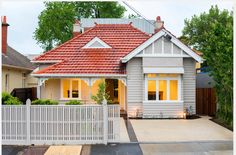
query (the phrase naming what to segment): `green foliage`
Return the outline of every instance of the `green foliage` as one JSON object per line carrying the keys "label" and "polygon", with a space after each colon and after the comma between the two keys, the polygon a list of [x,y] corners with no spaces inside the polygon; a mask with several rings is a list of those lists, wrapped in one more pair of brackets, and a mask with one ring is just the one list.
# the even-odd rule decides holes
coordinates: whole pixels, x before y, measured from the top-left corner
{"label": "green foliage", "polygon": [[135,19],[140,18],[140,15],[130,14],[128,15],[128,19]]}
{"label": "green foliage", "polygon": [[221,11],[217,6],[212,6],[208,13],[204,12],[198,16],[194,15],[191,20],[185,20],[185,26],[183,30],[183,36],[187,38],[189,45],[202,52],[203,52],[203,57],[206,61],[210,69],[210,72],[213,77],[216,84],[217,104],[218,108],[217,117],[222,120],[224,120],[226,124],[233,125],[233,13],[226,10]]}
{"label": "green foliage", "polygon": [[70,101],[65,103],[65,105],[82,105],[82,103],[80,101],[76,100],[70,100]]}
{"label": "green foliage", "polygon": [[99,83],[98,88],[98,94],[97,92],[96,96],[92,96],[91,98],[95,101],[98,103],[96,104],[102,104],[102,102],[104,99],[105,98],[109,104],[110,103],[113,101],[110,100],[110,96],[109,95],[106,91],[106,85],[105,81],[101,81],[103,82]]}
{"label": "green foliage", "polygon": [[2,92],[2,104],[5,105],[21,105],[22,103],[18,98],[14,97],[8,93],[4,92]]}
{"label": "green foliage", "polygon": [[42,11],[38,18],[39,19],[38,26],[34,33],[34,37],[41,46],[46,51],[51,49],[57,45],[61,44],[68,40],[72,38],[73,26],[75,19],[86,18],[119,18],[123,17],[125,11],[126,11],[125,7],[121,6],[118,2],[83,2],[75,1],[73,2],[44,2],[46,9]]}
{"label": "green foliage", "polygon": [[32,101],[32,105],[58,105],[58,103],[59,102],[48,99],[39,99]]}

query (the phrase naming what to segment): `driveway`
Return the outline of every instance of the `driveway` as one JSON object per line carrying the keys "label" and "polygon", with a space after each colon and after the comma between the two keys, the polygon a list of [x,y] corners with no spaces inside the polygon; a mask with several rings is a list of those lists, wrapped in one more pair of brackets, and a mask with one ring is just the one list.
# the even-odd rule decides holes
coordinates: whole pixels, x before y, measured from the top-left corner
{"label": "driveway", "polygon": [[233,139],[233,132],[209,120],[211,118],[206,116],[198,119],[189,120],[183,119],[166,119],[162,120],[158,119],[132,119],[130,120],[137,138],[139,142],[170,142],[199,141],[232,141]]}

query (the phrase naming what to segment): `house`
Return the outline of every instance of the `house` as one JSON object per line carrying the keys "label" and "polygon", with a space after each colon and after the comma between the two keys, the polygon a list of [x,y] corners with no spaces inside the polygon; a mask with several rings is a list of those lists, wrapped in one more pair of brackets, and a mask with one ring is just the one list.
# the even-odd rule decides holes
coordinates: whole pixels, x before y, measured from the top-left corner
{"label": "house", "polygon": [[78,21],[74,24],[74,37],[70,40],[51,50],[37,57],[32,61],[39,66],[37,70],[32,75],[39,79],[38,86],[38,98],[47,98],[57,100],[61,103],[74,99],[79,100],[86,104],[95,102],[91,99],[91,95],[95,95],[98,89],[98,84],[104,79],[108,85],[107,91],[110,95],[113,101],[119,103],[121,109],[127,111],[128,117],[159,118],[184,118],[184,108],[192,107],[194,114],[196,111],[195,95],[196,83],[196,72],[195,68],[196,62],[202,62],[202,58],[179,40],[172,34],[164,28],[164,23],[158,15],[155,24],[155,30],[152,35],[148,34],[133,26],[132,23],[126,24],[100,24],[96,23],[93,27],[81,33],[81,27]]}
{"label": "house", "polygon": [[7,44],[7,33],[9,24],[6,21],[6,16],[2,17],[2,91],[5,92],[11,93],[13,89],[18,88],[36,87],[37,85],[37,79],[32,77],[30,74],[35,68],[35,66],[31,63],[29,59],[11,47]]}

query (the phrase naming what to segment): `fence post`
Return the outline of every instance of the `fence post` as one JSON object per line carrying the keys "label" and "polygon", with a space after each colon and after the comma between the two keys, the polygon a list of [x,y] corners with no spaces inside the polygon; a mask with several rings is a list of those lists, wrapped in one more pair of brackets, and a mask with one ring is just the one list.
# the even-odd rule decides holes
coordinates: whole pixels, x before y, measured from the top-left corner
{"label": "fence post", "polygon": [[103,123],[104,127],[103,125],[104,130],[103,135],[104,144],[107,145],[108,139],[108,112],[107,101],[105,98],[102,102],[103,110]]}
{"label": "fence post", "polygon": [[31,101],[32,100],[28,99],[26,101],[26,145],[30,145],[30,109]]}

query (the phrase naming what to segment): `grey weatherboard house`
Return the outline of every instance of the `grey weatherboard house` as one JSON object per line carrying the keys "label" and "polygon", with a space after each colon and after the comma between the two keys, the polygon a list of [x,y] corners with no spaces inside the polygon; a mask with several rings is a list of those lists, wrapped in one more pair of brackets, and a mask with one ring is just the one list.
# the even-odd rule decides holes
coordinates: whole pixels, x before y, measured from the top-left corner
{"label": "grey weatherboard house", "polygon": [[[120,58],[120,63],[125,65],[125,75],[121,75],[76,74],[48,74],[43,74],[44,71],[52,71],[54,66],[50,67],[54,61],[40,61],[36,58],[33,62],[39,64],[38,73],[32,74],[39,79],[38,91],[40,91],[39,98],[49,98],[42,93],[47,92],[50,94],[50,88],[54,87],[61,91],[51,95],[51,99],[59,100],[62,104],[66,100],[74,98],[69,95],[65,95],[64,92],[79,92],[75,96],[80,99],[85,101],[93,90],[93,86],[98,78],[105,78],[107,81],[112,83],[110,79],[118,79],[117,90],[118,88],[118,101],[122,110],[127,111],[128,117],[157,118],[184,118],[184,109],[191,107],[194,115],[196,111],[195,93],[196,89],[196,62],[201,63],[203,59],[191,49],[180,41],[172,34],[164,28],[163,23],[158,15],[156,21],[151,21],[155,25],[151,25],[147,21],[139,19],[132,19],[133,26],[149,34],[149,38],[126,55]],[[90,33],[93,30],[86,30],[95,25],[99,28],[99,24],[103,24],[102,26],[112,24],[117,24],[123,27],[125,26],[121,24],[128,24],[131,19],[111,19],[82,19],[82,25],[74,24],[74,30],[82,30],[86,34]],[[101,48],[108,49],[112,47],[97,36],[91,40],[87,42],[85,46],[80,48],[89,50]],[[77,79],[79,81],[74,91],[73,88],[73,80]],[[67,78],[73,78],[71,85],[68,81],[68,88],[65,83]],[[42,85],[46,80],[46,85]],[[62,44],[59,48],[64,46]],[[110,89],[113,91],[114,87]],[[58,65],[60,67],[60,61]],[[86,91],[87,95],[84,95]]]}

